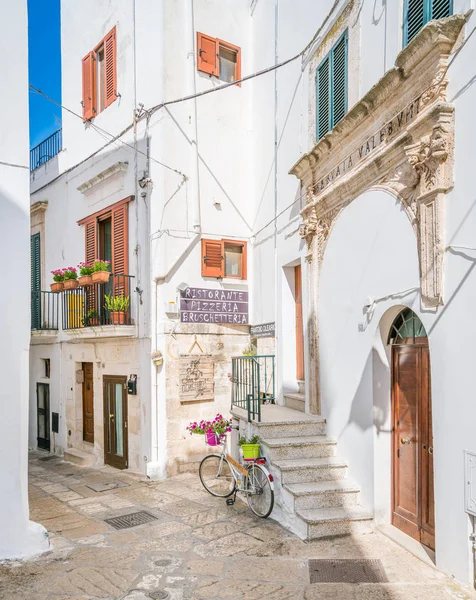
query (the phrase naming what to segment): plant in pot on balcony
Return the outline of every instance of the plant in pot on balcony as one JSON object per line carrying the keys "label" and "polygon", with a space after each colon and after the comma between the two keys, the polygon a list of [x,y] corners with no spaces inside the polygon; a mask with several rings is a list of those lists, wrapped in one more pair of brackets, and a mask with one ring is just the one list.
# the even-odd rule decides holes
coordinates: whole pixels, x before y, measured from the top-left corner
{"label": "plant in pot on balcony", "polygon": [[231,431],[231,421],[225,418],[221,414],[217,414],[213,421],[209,420],[202,420],[199,422],[192,422],[185,428],[189,431],[190,435],[196,434],[205,436],[205,443],[211,446],[218,446],[223,440],[226,433]]}
{"label": "plant in pot on balcony", "polygon": [[96,259],[93,264],[92,283],[107,283],[111,274],[109,270],[110,268],[110,261],[104,260]]}
{"label": "plant in pot on balcony", "polygon": [[86,314],[83,320],[83,326],[86,327],[93,326],[97,326],[99,323],[99,317],[97,311],[93,309],[90,309]]}
{"label": "plant in pot on balcony", "polygon": [[62,269],[52,270],[51,272],[53,276],[53,280],[54,282],[49,286],[51,287],[51,291],[57,293],[62,291],[63,290],[64,274],[64,270]]}
{"label": "plant in pot on balcony", "polygon": [[92,275],[94,270],[93,266],[89,263],[85,262],[80,262],[78,266],[79,270],[79,276],[78,281],[79,285],[84,287],[88,286],[92,284]]}
{"label": "plant in pot on balcony", "polygon": [[253,460],[259,457],[260,439],[258,435],[254,435],[247,439],[246,436],[241,436],[239,439],[238,444],[241,448],[243,453],[243,460]]}
{"label": "plant in pot on balcony", "polygon": [[78,282],[77,277],[78,279],[77,269],[74,267],[68,267],[64,269],[64,290],[74,289],[78,287]]}
{"label": "plant in pot on balcony", "polygon": [[129,306],[130,300],[129,296],[125,296],[122,292],[119,296],[109,295],[105,295],[105,305],[106,309],[110,312],[110,317],[113,325],[121,325],[125,324],[125,315],[128,310]]}

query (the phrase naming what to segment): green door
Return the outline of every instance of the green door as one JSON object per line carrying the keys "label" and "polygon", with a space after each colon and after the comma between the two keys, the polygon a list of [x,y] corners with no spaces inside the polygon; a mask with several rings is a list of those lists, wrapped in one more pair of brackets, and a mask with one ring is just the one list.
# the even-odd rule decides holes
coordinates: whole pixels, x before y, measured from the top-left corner
{"label": "green door", "polygon": [[40,233],[37,233],[31,236],[31,329],[41,329],[41,267],[40,244]]}

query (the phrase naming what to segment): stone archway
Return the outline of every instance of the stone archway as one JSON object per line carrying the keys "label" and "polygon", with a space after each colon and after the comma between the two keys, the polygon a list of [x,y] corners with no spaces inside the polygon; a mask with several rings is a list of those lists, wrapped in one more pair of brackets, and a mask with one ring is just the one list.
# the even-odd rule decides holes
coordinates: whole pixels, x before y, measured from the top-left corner
{"label": "stone archway", "polygon": [[377,187],[388,190],[398,197],[413,226],[418,244],[421,296],[423,306],[433,308],[443,303],[443,215],[445,195],[453,185],[454,128],[454,108],[446,99],[448,60],[465,22],[464,16],[456,15],[446,19],[430,22],[398,55],[395,65],[347,114],[342,121],[294,165],[290,172],[298,177],[306,191],[306,204],[302,212],[303,221],[300,232],[307,244],[308,344],[309,412],[320,413],[318,362],[318,337],[317,306],[319,273],[329,234],[335,221],[343,208],[365,191]]}

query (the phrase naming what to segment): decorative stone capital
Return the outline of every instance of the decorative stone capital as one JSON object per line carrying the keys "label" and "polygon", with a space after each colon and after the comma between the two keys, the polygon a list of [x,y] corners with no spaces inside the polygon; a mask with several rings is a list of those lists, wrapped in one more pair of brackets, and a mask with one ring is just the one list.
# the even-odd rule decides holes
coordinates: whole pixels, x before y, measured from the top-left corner
{"label": "decorative stone capital", "polygon": [[308,250],[310,250],[312,245],[313,240],[318,231],[318,220],[315,207],[311,207],[304,218],[299,230],[300,236],[305,240],[307,244]]}

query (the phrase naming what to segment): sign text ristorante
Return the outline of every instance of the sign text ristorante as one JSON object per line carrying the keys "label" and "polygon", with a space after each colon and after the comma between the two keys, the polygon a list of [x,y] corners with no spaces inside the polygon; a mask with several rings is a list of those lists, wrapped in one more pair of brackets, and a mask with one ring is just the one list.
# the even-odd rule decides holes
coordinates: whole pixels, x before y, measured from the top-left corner
{"label": "sign text ristorante", "polygon": [[385,142],[389,140],[398,133],[419,114],[422,102],[422,94],[382,127],[381,129],[369,138],[315,184],[314,189],[314,193],[318,194],[342,176],[351,170],[360,162]]}

